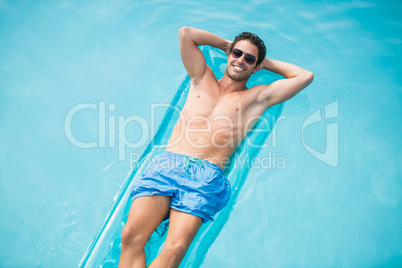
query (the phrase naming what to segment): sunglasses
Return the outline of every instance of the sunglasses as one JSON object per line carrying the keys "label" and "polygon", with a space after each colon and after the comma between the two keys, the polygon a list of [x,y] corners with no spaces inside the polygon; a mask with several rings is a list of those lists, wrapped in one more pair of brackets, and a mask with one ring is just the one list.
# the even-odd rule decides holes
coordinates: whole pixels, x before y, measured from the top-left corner
{"label": "sunglasses", "polygon": [[244,52],[238,49],[234,48],[233,50],[232,48],[231,54],[233,58],[240,58],[244,53],[245,55],[245,60],[248,65],[253,65],[256,61],[256,57],[250,54]]}

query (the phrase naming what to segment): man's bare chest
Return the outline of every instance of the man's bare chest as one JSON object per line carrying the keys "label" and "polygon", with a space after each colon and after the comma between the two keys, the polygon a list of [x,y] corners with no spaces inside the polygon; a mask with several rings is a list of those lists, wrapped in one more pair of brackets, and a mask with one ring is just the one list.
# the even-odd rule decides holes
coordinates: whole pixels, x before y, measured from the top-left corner
{"label": "man's bare chest", "polygon": [[207,119],[212,122],[222,121],[222,119],[228,120],[234,123],[238,121],[242,117],[245,110],[245,101],[240,97],[234,94],[232,95],[226,95],[222,96],[209,94],[203,92],[199,93],[194,93],[188,96],[188,98],[182,112],[188,119],[196,117],[201,118]]}

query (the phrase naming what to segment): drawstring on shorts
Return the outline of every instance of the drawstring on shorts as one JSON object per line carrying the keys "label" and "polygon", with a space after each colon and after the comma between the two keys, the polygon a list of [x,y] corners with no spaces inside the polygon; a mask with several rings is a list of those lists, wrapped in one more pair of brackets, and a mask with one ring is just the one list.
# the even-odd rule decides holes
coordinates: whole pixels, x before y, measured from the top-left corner
{"label": "drawstring on shorts", "polygon": [[186,156],[184,156],[183,161],[185,165],[185,173],[190,177],[189,169],[191,165],[190,161],[196,164],[201,167],[204,167],[204,163],[200,159],[192,157]]}

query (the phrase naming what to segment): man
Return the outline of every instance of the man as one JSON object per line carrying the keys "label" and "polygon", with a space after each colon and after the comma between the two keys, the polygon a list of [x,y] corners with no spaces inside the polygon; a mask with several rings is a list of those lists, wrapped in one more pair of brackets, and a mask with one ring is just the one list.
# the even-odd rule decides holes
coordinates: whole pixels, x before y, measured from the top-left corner
{"label": "man", "polygon": [[[265,58],[266,49],[262,40],[250,33],[244,33],[236,37],[233,42],[206,31],[188,27],[182,27],[179,32],[180,51],[183,63],[191,79],[191,83],[188,96],[165,152],[155,158],[131,192],[133,201],[126,225],[123,230],[120,262],[119,267],[146,267],[144,247],[156,227],[169,215],[170,220],[166,241],[160,254],[148,267],[177,267],[180,263],[201,225],[209,220],[228,203],[230,195],[230,182],[222,175],[222,169],[236,147],[243,139],[252,125],[270,106],[287,100],[295,95],[312,82],[313,73],[291,64]],[[207,66],[203,54],[199,49],[199,45],[208,45],[225,51],[228,56],[227,68],[222,78],[217,80],[211,68]],[[286,78],[274,82],[269,85],[258,85],[247,89],[246,84],[251,75],[261,69],[265,69],[282,75]]]}

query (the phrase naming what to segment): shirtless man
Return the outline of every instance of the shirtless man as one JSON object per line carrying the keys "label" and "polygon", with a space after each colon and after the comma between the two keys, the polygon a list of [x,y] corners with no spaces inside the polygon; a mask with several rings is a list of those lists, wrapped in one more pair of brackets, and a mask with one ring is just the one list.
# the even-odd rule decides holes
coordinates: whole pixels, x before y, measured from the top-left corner
{"label": "shirtless man", "polygon": [[[121,259],[118,267],[146,267],[144,247],[156,227],[168,216],[170,220],[166,241],[160,254],[148,267],[178,267],[186,252],[202,224],[212,219],[215,214],[227,204],[230,196],[230,183],[223,175],[222,170],[233,151],[245,136],[255,120],[271,106],[290,99],[313,81],[313,73],[291,64],[265,58],[266,50],[263,41],[253,34],[243,33],[232,42],[209,32],[194,28],[184,27],[179,30],[180,51],[183,63],[191,79],[191,83],[188,96],[165,152],[155,157],[140,179],[133,188],[131,194],[133,200],[127,222],[122,233]],[[207,66],[203,55],[197,46],[208,45],[222,50],[228,55],[227,68],[222,78],[217,80],[211,68]],[[246,88],[246,83],[252,74],[263,68],[286,77],[267,85],[258,85],[251,88]]]}

